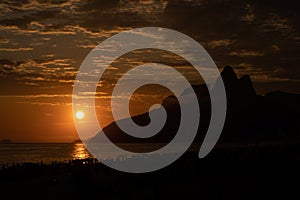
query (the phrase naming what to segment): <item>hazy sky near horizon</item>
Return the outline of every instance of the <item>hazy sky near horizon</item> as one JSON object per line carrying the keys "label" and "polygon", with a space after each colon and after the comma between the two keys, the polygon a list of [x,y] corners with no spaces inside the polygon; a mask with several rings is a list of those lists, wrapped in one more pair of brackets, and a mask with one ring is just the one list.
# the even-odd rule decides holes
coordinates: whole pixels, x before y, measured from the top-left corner
{"label": "hazy sky near horizon", "polygon": [[[300,48],[299,17],[300,10],[297,1],[245,0],[142,0],[138,1],[122,0],[92,0],[88,1],[70,0],[25,0],[0,1],[0,107],[2,112],[0,119],[0,139],[8,138],[16,141],[57,142],[71,141],[78,138],[74,127],[71,107],[72,86],[78,69],[82,61],[93,48],[105,39],[121,31],[139,27],[156,26],[174,29],[190,36],[200,43],[208,51],[220,70],[226,65],[231,65],[239,76],[246,74],[250,74],[256,89],[261,94],[276,90],[300,93],[300,77],[299,58]],[[104,126],[113,120],[107,116],[108,93],[99,91],[99,117],[102,117]],[[119,60],[114,67],[119,67],[131,63],[138,63],[133,54]],[[143,53],[136,52],[138,58],[154,60],[158,54],[153,53],[152,58],[144,58]],[[153,102],[157,101],[156,95],[152,94]],[[136,103],[144,101],[137,96]],[[172,56],[170,62],[176,62]],[[108,73],[107,80],[111,78]]]}

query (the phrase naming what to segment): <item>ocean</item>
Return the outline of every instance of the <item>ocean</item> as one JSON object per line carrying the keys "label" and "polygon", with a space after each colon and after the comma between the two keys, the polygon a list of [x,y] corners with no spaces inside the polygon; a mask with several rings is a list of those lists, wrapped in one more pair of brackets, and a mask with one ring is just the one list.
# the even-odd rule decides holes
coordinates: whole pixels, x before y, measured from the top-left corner
{"label": "ocean", "polygon": [[5,144],[0,144],[0,165],[7,164],[19,163],[30,162],[39,162],[50,163],[54,161],[66,161],[74,159],[83,159],[87,158],[92,157],[85,147],[82,143],[9,143]]}
{"label": "ocean", "polygon": [[[80,159],[93,158],[93,157],[82,143],[0,143],[0,165],[7,164],[32,162],[34,163],[41,162],[46,163],[50,163],[54,161],[62,162],[76,159]],[[164,144],[158,143],[146,144],[126,143],[121,144],[121,146],[130,151],[138,151],[151,152],[154,148],[158,149]],[[101,159],[114,159],[120,156],[119,152],[103,151]],[[176,147],[174,151],[175,152],[177,151]]]}

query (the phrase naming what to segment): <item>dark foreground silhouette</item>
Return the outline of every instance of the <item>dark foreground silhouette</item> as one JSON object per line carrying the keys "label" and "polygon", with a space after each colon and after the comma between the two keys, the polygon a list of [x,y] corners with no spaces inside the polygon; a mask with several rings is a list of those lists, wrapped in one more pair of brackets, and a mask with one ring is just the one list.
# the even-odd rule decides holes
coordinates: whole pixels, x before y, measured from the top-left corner
{"label": "dark foreground silhouette", "polygon": [[206,157],[199,160],[196,152],[188,152],[178,160],[162,170],[143,174],[130,174],[116,171],[107,167],[93,159],[77,160],[66,162],[55,162],[51,164],[35,163],[24,163],[9,167],[3,166],[0,172],[0,185],[1,197],[29,199],[147,199],[205,199],[209,198],[228,199],[249,199],[264,198],[269,199],[275,197],[285,199],[298,197],[298,183],[300,176],[299,170],[300,164],[300,144],[282,144],[263,146],[236,147],[216,148]]}

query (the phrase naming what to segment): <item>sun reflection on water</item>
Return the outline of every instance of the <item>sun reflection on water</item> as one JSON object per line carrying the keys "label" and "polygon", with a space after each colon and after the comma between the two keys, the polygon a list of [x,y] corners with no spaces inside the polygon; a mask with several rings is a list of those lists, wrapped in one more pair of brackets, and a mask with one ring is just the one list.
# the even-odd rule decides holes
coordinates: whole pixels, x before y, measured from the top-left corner
{"label": "sun reflection on water", "polygon": [[72,154],[72,159],[82,159],[91,158],[91,155],[90,154],[85,147],[83,143],[74,143],[74,148]]}

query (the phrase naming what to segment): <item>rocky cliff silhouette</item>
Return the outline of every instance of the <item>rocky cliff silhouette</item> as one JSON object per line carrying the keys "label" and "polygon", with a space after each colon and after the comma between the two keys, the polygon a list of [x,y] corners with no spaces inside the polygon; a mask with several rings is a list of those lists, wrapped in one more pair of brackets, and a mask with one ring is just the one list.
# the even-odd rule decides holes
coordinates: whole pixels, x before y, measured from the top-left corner
{"label": "rocky cliff silhouette", "polygon": [[[227,115],[223,131],[217,144],[228,143],[259,143],[279,141],[284,142],[291,141],[300,139],[300,105],[299,107],[300,98],[300,94],[292,94],[279,91],[268,93],[263,96],[257,94],[253,86],[252,81],[249,75],[244,75],[239,78],[231,66],[226,66],[221,73],[221,77],[217,81],[223,80],[225,87],[227,99]],[[180,122],[180,108],[176,97],[169,95],[162,103],[166,110],[168,115],[166,123],[162,130],[154,136],[149,138],[136,138],[128,135],[121,130],[114,122],[104,128],[102,132],[97,135],[89,140],[91,142],[96,141],[99,134],[106,134],[109,139],[115,143],[167,143],[175,136]],[[206,133],[209,124],[210,116],[210,100],[207,85],[193,85],[192,88],[188,88],[180,95],[183,97],[194,90],[198,99],[201,115],[197,136],[193,143],[201,143]],[[132,117],[133,121],[142,126],[146,125],[150,122],[149,113],[145,113],[140,115]]]}

